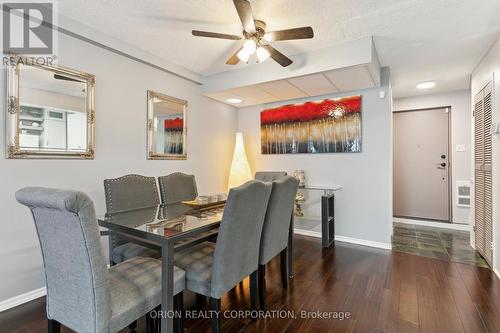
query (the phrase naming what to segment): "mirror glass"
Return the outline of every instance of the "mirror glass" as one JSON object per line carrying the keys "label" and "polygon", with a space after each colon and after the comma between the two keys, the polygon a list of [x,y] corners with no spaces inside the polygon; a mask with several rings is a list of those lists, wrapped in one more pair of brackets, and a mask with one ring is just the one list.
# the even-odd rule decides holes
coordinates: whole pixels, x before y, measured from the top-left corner
{"label": "mirror glass", "polygon": [[148,94],[148,109],[149,133],[148,137],[149,141],[149,152],[148,157],[151,159],[186,159],[186,118],[187,102],[185,101],[150,91]]}
{"label": "mirror glass", "polygon": [[60,66],[34,63],[21,56],[11,56],[6,70],[7,96],[5,107],[6,153],[7,158],[15,159],[20,158],[59,158],[94,159],[95,113],[94,105],[95,87],[95,79],[94,75]]}
{"label": "mirror glass", "polygon": [[68,151],[83,152],[87,151],[87,117],[87,104],[86,95],[87,83],[79,80],[39,68],[28,66],[20,66],[19,81],[19,115],[18,119],[19,133],[19,149],[26,150],[59,151],[64,152]]}

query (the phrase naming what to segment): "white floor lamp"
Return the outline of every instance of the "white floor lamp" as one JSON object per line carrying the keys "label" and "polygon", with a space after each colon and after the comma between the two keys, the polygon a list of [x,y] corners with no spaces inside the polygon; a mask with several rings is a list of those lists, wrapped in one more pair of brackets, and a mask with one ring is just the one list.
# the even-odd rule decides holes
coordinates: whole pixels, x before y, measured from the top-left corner
{"label": "white floor lamp", "polygon": [[228,190],[234,187],[239,186],[252,179],[253,179],[252,175],[245,150],[243,139],[243,135],[241,132],[237,132],[236,135],[235,147],[231,167],[229,177],[228,186]]}

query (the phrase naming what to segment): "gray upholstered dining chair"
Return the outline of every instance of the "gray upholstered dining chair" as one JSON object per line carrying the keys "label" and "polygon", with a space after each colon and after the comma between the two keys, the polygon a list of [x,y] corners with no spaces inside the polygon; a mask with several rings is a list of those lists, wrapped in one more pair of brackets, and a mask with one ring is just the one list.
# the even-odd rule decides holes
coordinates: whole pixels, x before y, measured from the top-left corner
{"label": "gray upholstered dining chair", "polygon": [[[16,192],[16,198],[18,202],[30,208],[40,243],[45,273],[47,292],[46,306],[50,333],[59,332],[61,324],[79,333],[106,333],[117,332],[152,310],[160,304],[162,279],[161,268],[161,261],[157,259],[140,257],[127,260],[108,269],[105,260],[100,241],[100,235],[92,200],[84,193],[80,192],[36,187],[27,187]],[[177,297],[181,297],[185,284],[185,273],[177,267],[174,272],[174,289]]]}
{"label": "gray upholstered dining chair", "polygon": [[195,177],[194,176],[179,172],[176,172],[165,176],[158,177],[158,181],[160,190],[161,199],[163,204],[169,204],[176,203],[184,201],[188,201],[196,199],[198,195]]}
{"label": "gray upholstered dining chair", "polygon": [[[222,219],[216,244],[205,242],[174,254],[175,264],[186,271],[186,288],[196,293],[210,297],[211,310],[220,312],[220,300],[223,295],[250,274],[251,281],[250,285],[251,291],[252,308],[255,308],[259,245],[267,206],[272,184],[253,180],[230,190]],[[220,316],[212,318],[212,329],[214,333],[220,331]]]}
{"label": "gray upholstered dining chair", "polygon": [[261,181],[267,182],[271,182],[276,180],[285,176],[287,176],[287,172],[283,171],[261,171],[255,173],[255,179]]}
{"label": "gray upholstered dining chair", "polygon": [[258,281],[259,304],[262,310],[266,309],[265,296],[265,265],[276,256],[280,253],[280,258],[281,276],[283,288],[287,288],[288,283],[287,264],[286,258],[290,225],[294,207],[295,199],[298,188],[298,180],[290,176],[285,176],[273,181],[271,194],[268,205],[260,243]]}
{"label": "gray upholstered dining chair", "polygon": [[[131,174],[113,179],[108,179],[104,180],[104,185],[107,213],[114,213],[120,211],[156,206],[160,204],[155,177],[147,177],[139,175]],[[109,255],[111,264],[119,263],[128,259],[136,257],[147,257],[158,258],[161,256],[159,250],[151,249],[137,244],[124,241],[116,237],[110,236],[110,251]]]}

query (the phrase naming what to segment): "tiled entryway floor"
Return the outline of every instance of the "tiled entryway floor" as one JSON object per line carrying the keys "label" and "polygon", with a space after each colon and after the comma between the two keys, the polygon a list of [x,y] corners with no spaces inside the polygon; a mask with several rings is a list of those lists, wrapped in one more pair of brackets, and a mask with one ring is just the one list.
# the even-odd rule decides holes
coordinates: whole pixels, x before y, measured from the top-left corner
{"label": "tiled entryway floor", "polygon": [[392,249],[396,251],[428,257],[456,262],[471,264],[481,267],[489,267],[487,263],[469,244],[469,232],[463,231],[458,231],[432,227],[420,226],[408,224],[394,223],[393,228]]}

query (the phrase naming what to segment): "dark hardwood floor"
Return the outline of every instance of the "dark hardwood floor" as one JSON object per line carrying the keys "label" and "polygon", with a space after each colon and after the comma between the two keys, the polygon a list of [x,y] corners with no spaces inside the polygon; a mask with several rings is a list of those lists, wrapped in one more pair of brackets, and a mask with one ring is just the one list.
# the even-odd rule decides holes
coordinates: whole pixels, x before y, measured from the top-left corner
{"label": "dark hardwood floor", "polygon": [[[410,332],[472,332],[500,332],[500,282],[489,269],[472,265],[425,257],[399,252],[394,252],[337,242],[334,248],[323,250],[319,240],[296,235],[295,248],[295,278],[290,282],[288,290],[281,290],[279,260],[271,262],[266,273],[268,310],[293,310],[298,318],[273,318],[253,320],[249,318],[222,319],[222,332]],[[0,314],[0,332],[17,333],[40,333],[46,331],[45,307],[44,299],[40,299]],[[226,295],[222,303],[222,310],[249,310],[248,280]],[[344,320],[334,319],[301,318],[300,311],[308,311],[309,315],[318,310],[323,311],[349,312],[350,317]],[[186,320],[186,332],[210,332],[210,320]],[[138,332],[145,332],[144,320],[139,320]],[[65,328],[61,332],[70,332]]]}

